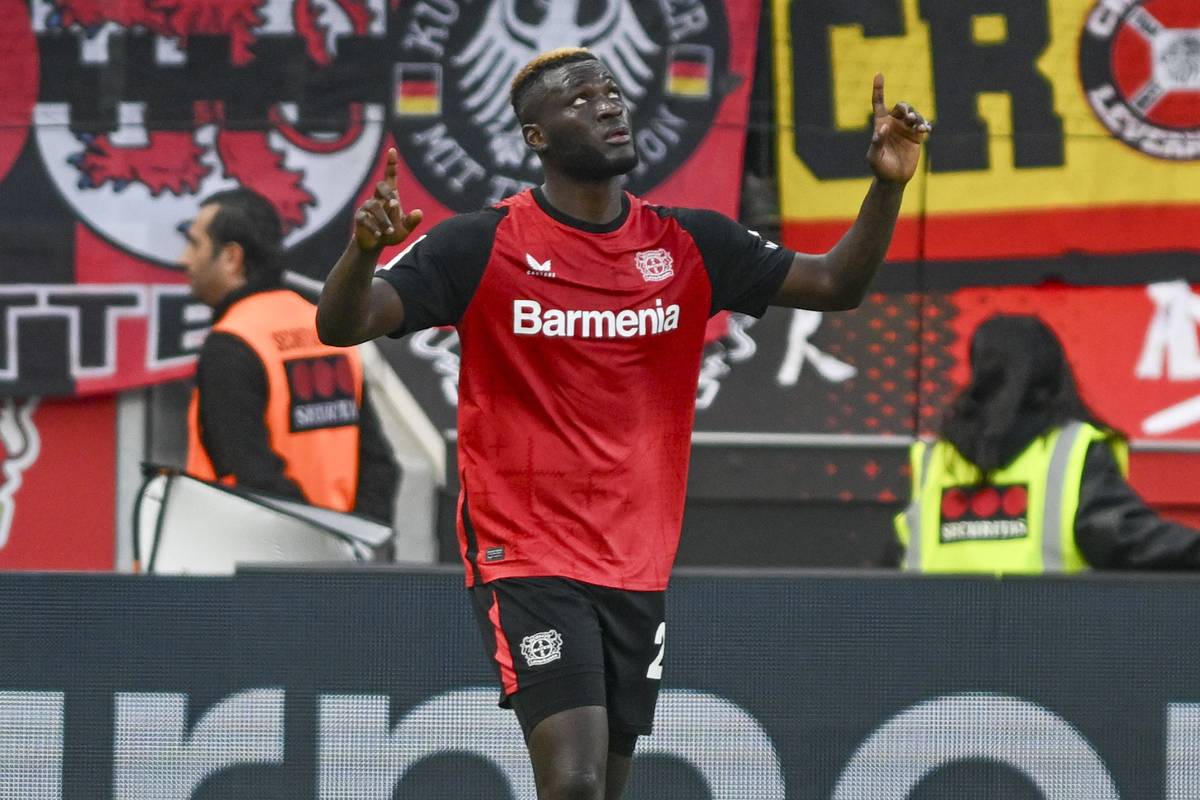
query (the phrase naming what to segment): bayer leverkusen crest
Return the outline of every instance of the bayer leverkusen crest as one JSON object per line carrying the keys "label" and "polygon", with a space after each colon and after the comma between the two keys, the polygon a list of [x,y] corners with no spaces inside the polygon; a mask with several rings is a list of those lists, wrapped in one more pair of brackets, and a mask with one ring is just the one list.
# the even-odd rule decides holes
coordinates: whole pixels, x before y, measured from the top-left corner
{"label": "bayer leverkusen crest", "polygon": [[621,86],[632,111],[634,135],[642,162],[630,176],[630,189],[641,194],[662,182],[685,161],[708,132],[729,81],[729,30],[721,0],[675,0],[669,4],[616,0],[478,0],[474,2],[405,3],[400,7],[402,36],[394,72],[391,111],[394,135],[402,155],[415,178],[442,203],[454,211],[471,211],[495,202],[541,180],[539,162],[526,146],[508,101],[508,86],[520,67],[542,51],[565,46],[584,46],[601,58]]}
{"label": "bayer leverkusen crest", "polygon": [[1164,159],[1193,160],[1200,158],[1200,4],[1193,0],[1098,0],[1086,19],[1080,47],[1080,71],[1089,104],[1107,129],[1127,144],[1151,156]]}

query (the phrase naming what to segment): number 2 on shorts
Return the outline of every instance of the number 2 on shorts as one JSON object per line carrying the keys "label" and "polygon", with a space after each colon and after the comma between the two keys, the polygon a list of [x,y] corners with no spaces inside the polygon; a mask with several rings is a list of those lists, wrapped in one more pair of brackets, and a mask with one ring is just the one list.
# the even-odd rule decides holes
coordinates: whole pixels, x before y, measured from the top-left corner
{"label": "number 2 on shorts", "polygon": [[665,622],[661,622],[658,627],[654,639],[654,643],[659,646],[658,653],[649,666],[646,677],[653,680],[661,680],[663,672],[662,661],[665,651]]}

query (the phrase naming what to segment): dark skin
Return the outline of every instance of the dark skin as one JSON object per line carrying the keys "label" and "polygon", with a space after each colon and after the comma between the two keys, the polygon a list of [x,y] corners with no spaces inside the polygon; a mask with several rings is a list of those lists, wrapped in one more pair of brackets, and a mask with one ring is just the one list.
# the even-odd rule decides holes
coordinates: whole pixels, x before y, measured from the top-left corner
{"label": "dark skin", "polygon": [[[599,224],[611,222],[621,213],[622,177],[637,164],[628,110],[614,78],[598,60],[583,60],[544,71],[521,105],[522,130],[526,145],[540,157],[544,172],[543,193],[552,206],[575,218]],[[867,158],[875,176],[855,223],[830,251],[821,255],[797,254],[771,304],[818,310],[838,310],[857,307],[884,258],[898,214],[905,184],[914,174],[930,125],[905,102],[887,108],[883,98],[883,75],[876,75],[873,84],[874,131]],[[403,242],[421,221],[421,211],[404,212],[396,188],[397,152],[392,148],[387,155],[384,180],[377,184],[374,195],[356,212],[354,236],[328,277],[317,309],[319,337],[328,344],[353,345],[399,329],[404,321],[404,303],[389,283],[372,277],[381,249]],[[540,800],[619,800],[629,777],[631,758],[608,752],[608,716],[603,706],[586,706],[559,712],[541,721],[530,734],[529,748]]]}
{"label": "dark skin", "polygon": [[547,717],[532,730],[528,744],[539,800],[620,800],[630,773],[632,758],[608,752],[608,711],[602,706],[584,706],[563,711]]}
{"label": "dark skin", "polygon": [[[542,161],[545,177],[542,188],[551,204],[572,217],[602,224],[613,220],[620,212],[623,170],[604,177],[581,175],[570,167],[572,158],[589,149],[617,169],[633,154],[632,136],[626,142],[619,129],[629,130],[628,111],[611,74],[596,61],[573,62],[544,72],[525,112],[524,139]],[[831,250],[823,254],[797,254],[771,305],[818,310],[842,310],[858,307],[884,257],[897,219],[904,187],[916,170],[922,144],[931,129],[920,113],[903,101],[888,108],[883,100],[884,76],[875,75],[872,92],[874,131],[866,157],[875,176],[854,224]],[[396,187],[397,152],[388,150],[384,179],[377,184],[374,195],[356,212],[354,236],[327,279],[318,308],[318,332],[325,343],[347,346],[371,340],[401,327],[404,317],[403,301],[385,280],[372,278],[382,248],[402,243],[421,222],[421,211],[404,212]]]}

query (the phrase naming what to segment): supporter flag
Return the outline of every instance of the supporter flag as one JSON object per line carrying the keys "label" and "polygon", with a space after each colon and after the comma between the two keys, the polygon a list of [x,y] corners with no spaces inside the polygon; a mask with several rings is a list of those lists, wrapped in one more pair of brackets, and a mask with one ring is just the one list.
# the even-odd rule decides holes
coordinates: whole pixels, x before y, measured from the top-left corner
{"label": "supporter flag", "polygon": [[442,78],[440,64],[397,64],[395,70],[395,86],[394,109],[397,116],[435,116],[441,114]]}
{"label": "supporter flag", "polygon": [[[861,371],[831,403],[846,405],[859,395],[902,411],[879,419],[905,420],[911,434],[931,430],[946,408],[947,387],[967,378],[968,344],[977,324],[996,312],[1038,314],[1063,338],[1085,399],[1102,419],[1138,439],[1171,438],[1192,450],[1200,434],[1200,76],[1200,5],[1193,0],[1001,0],[986,9],[964,3],[887,4],[774,2],[776,125],[783,243],[802,252],[823,252],[838,242],[855,219],[873,177],[865,155],[873,132],[867,99],[874,73],[886,75],[885,102],[908,101],[929,116],[934,130],[904,198],[886,266],[874,284],[894,298],[910,292],[915,304],[867,304],[856,316],[855,345],[865,340],[902,370],[901,380],[836,351]],[[895,319],[912,312],[911,325],[889,340],[891,320],[875,311],[896,308]]]}
{"label": "supporter flag", "polygon": [[667,76],[667,93],[677,97],[708,98],[712,89],[712,49],[702,45],[685,45],[674,47],[669,60]]}
{"label": "supporter flag", "polygon": [[[196,1],[93,0],[86,2],[6,3],[0,21],[0,397],[59,397],[103,394],[188,376],[210,320],[208,309],[193,299],[179,263],[185,231],[208,195],[238,186],[256,190],[274,204],[283,224],[286,269],[319,282],[342,249],[354,209],[373,192],[389,145],[400,151],[397,179],[405,205],[424,210],[426,227],[450,215],[489,206],[544,179],[507,101],[506,87],[529,56],[530,30],[542,41],[574,42],[604,54],[632,101],[631,122],[645,157],[630,177],[629,190],[664,205],[705,206],[732,216],[739,210],[740,160],[725,157],[743,150],[761,4],[755,0],[688,0],[686,15],[666,3],[608,2],[604,22],[549,12],[542,23],[509,13],[513,0],[473,0],[471,13],[428,17],[428,3],[343,2],[314,4],[308,0],[226,0],[218,5],[247,12],[197,16]],[[674,89],[661,76],[678,76]]]}

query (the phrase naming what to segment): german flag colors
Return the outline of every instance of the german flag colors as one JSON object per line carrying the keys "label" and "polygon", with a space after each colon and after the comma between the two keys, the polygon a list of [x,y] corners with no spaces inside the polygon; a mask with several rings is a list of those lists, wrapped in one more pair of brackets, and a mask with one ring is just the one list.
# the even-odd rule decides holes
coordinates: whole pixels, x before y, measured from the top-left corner
{"label": "german flag colors", "polygon": [[394,74],[394,113],[398,116],[412,117],[417,116],[435,116],[441,114],[442,80],[441,65],[434,63],[396,64]]}
{"label": "german flag colors", "polygon": [[712,89],[712,68],[713,56],[711,48],[703,45],[683,44],[673,48],[668,59],[666,92],[676,97],[705,99],[711,96]]}

